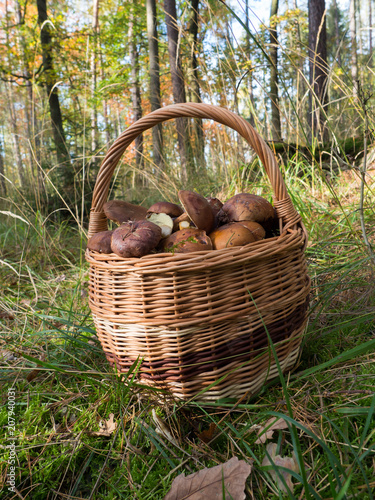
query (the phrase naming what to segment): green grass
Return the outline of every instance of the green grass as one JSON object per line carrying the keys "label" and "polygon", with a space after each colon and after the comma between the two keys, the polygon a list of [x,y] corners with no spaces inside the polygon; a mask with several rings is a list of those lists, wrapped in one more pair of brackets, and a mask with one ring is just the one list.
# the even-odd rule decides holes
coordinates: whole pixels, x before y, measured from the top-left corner
{"label": "green grass", "polygon": [[[313,180],[305,165],[295,159],[282,169],[295,206],[302,215],[310,236],[307,254],[312,282],[310,317],[300,362],[293,372],[266,387],[249,401],[223,404],[167,403],[154,391],[137,383],[136,366],[124,381],[119,379],[109,365],[96,338],[88,304],[88,269],[83,257],[84,240],[78,231],[64,224],[45,224],[40,216],[16,209],[1,219],[0,247],[4,249],[1,258],[0,326],[1,338],[0,383],[2,387],[0,417],[2,448],[10,443],[7,429],[9,412],[8,387],[15,390],[16,485],[20,497],[36,499],[163,499],[174,478],[182,472],[188,474],[226,461],[234,456],[252,463],[253,469],[247,481],[245,498],[270,499],[284,498],[339,499],[359,498],[372,499],[375,491],[374,472],[375,447],[374,410],[375,299],[372,261],[363,242],[357,210],[358,188],[352,177],[336,176],[327,185],[318,174]],[[288,424],[288,429],[275,431],[273,439],[281,456],[295,456],[300,472],[293,472],[294,487],[284,496],[270,472],[276,469],[276,477],[282,480],[282,467],[262,465],[267,443],[258,444],[254,425],[263,425],[271,416],[281,416]],[[6,484],[9,447],[1,464],[2,498],[16,498]],[[152,414],[154,408],[171,431],[173,442],[161,435]],[[374,239],[374,213],[369,202],[365,214],[370,242]],[[117,428],[107,436],[99,433],[112,413]],[[256,173],[248,178],[268,197],[269,190]],[[246,176],[240,176],[241,188],[246,188]],[[204,431],[213,437],[208,443]],[[229,184],[228,194],[236,187]]]}

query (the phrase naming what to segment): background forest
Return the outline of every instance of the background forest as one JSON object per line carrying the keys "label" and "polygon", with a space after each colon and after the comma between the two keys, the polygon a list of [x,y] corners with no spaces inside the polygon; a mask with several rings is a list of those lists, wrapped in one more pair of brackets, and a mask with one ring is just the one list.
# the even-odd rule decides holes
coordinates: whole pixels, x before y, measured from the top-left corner
{"label": "background forest", "polygon": [[[0,0],[0,387],[0,448],[6,458],[0,461],[0,499],[164,499],[176,477],[225,463],[235,456],[252,468],[244,479],[246,499],[374,499],[375,484],[375,397],[374,388],[375,316],[374,107],[373,0],[226,0]],[[293,372],[267,386],[249,400],[224,400],[210,405],[164,401],[157,392],[139,385],[132,370],[121,380],[110,366],[97,339],[88,303],[88,266],[84,258],[92,192],[101,162],[110,146],[131,123],[158,108],[180,102],[200,102],[227,107],[250,122],[274,151],[293,203],[310,234],[306,254],[312,283],[308,325],[300,358]],[[176,202],[178,189],[190,189],[225,200],[237,192],[252,192],[272,200],[272,192],[261,163],[247,144],[234,131],[210,120],[176,119],[143,133],[126,151],[113,176],[109,197],[149,206],[160,199]]]}
{"label": "background forest", "polygon": [[[323,159],[330,169],[343,165],[342,152],[357,153],[349,139],[357,138],[363,145],[365,108],[372,118],[370,95],[373,81],[372,3],[352,0],[346,5],[333,0],[326,7],[323,0],[313,0],[308,5],[272,0],[267,18],[257,2],[242,1],[225,4],[220,1],[158,2],[154,0],[117,2],[98,0],[92,2],[58,1],[16,2],[1,1],[0,106],[0,185],[2,196],[18,199],[21,192],[29,204],[45,216],[57,209],[70,212],[70,216],[80,217],[83,197],[89,204],[90,193],[100,162],[109,146],[128,125],[150,111],[175,102],[205,102],[227,107],[249,120],[264,138],[289,144],[295,153],[309,146],[319,164],[321,159],[314,153],[320,142],[331,153]],[[139,138],[123,159],[125,169],[116,184],[123,197],[137,202],[148,195],[156,177],[160,182],[180,184],[203,176],[206,189],[214,191],[229,179],[240,163],[249,163],[251,155],[243,143],[213,123],[188,123],[178,120]]]}

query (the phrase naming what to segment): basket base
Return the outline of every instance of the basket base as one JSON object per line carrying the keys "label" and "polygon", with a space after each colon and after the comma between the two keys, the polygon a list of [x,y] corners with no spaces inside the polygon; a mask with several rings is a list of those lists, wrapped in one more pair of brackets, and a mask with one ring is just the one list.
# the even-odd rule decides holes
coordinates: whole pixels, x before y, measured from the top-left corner
{"label": "basket base", "polygon": [[[249,317],[223,325],[223,341],[218,352],[218,333],[215,329],[215,343],[193,348],[191,356],[179,355],[178,345],[184,345],[198,334],[192,329],[175,331],[167,330],[163,331],[163,344],[170,344],[169,354],[162,355],[157,362],[152,354],[141,357],[136,351],[128,351],[127,356],[119,354],[124,352],[124,338],[128,339],[131,331],[133,335],[133,344],[135,335],[139,336],[144,345],[145,339],[139,334],[144,333],[151,348],[153,343],[150,329],[145,334],[144,327],[129,324],[126,332],[115,329],[110,336],[111,342],[109,346],[107,334],[103,339],[99,332],[108,332],[108,324],[103,330],[103,320],[94,317],[99,338],[101,342],[107,359],[119,374],[125,374],[139,358],[139,363],[136,370],[138,381],[142,384],[161,389],[176,399],[189,400],[193,398],[202,402],[211,402],[226,398],[238,399],[246,394],[250,397],[257,393],[264,384],[278,377],[278,370],[264,331],[262,343],[257,345],[253,340],[258,338],[259,328],[249,328]],[[268,329],[275,347],[279,362],[283,372],[290,370],[295,364],[299,356],[301,342],[307,322],[304,306],[294,311],[294,329],[290,336],[280,332],[271,325]],[[161,333],[159,329],[153,333],[160,340]],[[154,344],[155,349],[160,348]],[[119,355],[115,355],[116,349]]]}
{"label": "basket base", "polygon": [[[161,389],[166,392],[164,399],[183,400],[183,401],[192,400],[202,403],[211,403],[226,399],[239,399],[246,395],[248,399],[258,393],[264,385],[276,379],[279,375],[276,364],[272,363],[267,370],[265,369],[249,380],[245,380],[248,375],[248,369],[245,365],[243,369],[233,368],[232,372],[230,365],[226,367],[225,372],[216,384],[211,382],[213,372],[203,373],[194,379],[193,385],[199,384],[203,389],[194,394],[194,387],[191,392],[191,396],[188,396],[189,392],[188,384],[165,381],[161,383],[151,379],[140,376],[139,382],[151,388]],[[297,361],[300,355],[300,347],[296,347],[286,358],[279,362],[283,373],[293,368]],[[108,361],[114,366],[112,355],[106,355]],[[120,375],[124,371],[118,370]],[[226,384],[222,388],[222,382]]]}

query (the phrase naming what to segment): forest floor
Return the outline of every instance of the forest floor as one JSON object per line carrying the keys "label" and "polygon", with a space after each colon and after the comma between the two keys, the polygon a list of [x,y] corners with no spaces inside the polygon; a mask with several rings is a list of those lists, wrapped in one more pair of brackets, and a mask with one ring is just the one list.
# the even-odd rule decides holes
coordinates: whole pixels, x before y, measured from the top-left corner
{"label": "forest floor", "polygon": [[[375,491],[375,327],[374,258],[364,243],[359,214],[361,185],[358,176],[350,170],[324,183],[285,169],[284,175],[295,206],[302,216],[309,233],[307,255],[312,285],[309,322],[300,359],[295,369],[247,401],[222,405],[176,402],[172,405],[160,400],[157,393],[138,384],[134,373],[121,380],[107,362],[96,336],[88,304],[88,267],[84,259],[85,238],[66,224],[47,225],[34,214],[4,210],[0,225],[1,260],[0,321],[0,383],[2,387],[0,415],[0,444],[7,458],[1,462],[1,498],[56,499],[163,499],[177,476],[222,464],[235,457],[251,465],[244,476],[246,499],[299,498],[339,499],[352,498],[372,499]],[[370,243],[375,239],[374,178],[369,177],[365,192],[365,230]],[[280,428],[266,434],[264,430],[274,417],[282,417]],[[268,453],[274,458],[267,464],[264,460]]]}

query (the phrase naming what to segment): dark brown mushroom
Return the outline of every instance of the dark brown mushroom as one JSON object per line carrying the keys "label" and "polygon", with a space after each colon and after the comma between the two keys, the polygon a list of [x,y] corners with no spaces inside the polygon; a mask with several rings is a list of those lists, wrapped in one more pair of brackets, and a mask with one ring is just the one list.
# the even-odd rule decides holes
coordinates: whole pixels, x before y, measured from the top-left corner
{"label": "dark brown mushroom", "polygon": [[167,238],[162,241],[162,251],[176,253],[186,253],[205,250],[212,250],[212,242],[205,232],[196,228],[188,228],[186,229],[180,230],[173,233]]}
{"label": "dark brown mushroom", "polygon": [[206,198],[209,204],[210,205],[214,215],[215,218],[224,204],[217,198],[211,197],[207,197],[209,198]]}
{"label": "dark brown mushroom", "polygon": [[124,223],[129,221],[133,221],[144,220],[147,215],[147,209],[141,206],[132,204],[121,200],[112,200],[105,203],[103,207],[104,212],[107,218],[115,222],[120,225]]}
{"label": "dark brown mushroom", "polygon": [[111,243],[112,251],[119,256],[124,258],[137,257],[141,257],[150,253],[158,244],[161,238],[161,228],[154,223],[144,220],[139,221],[129,222],[122,225],[115,230],[113,232]]}
{"label": "dark brown mushroom", "polygon": [[184,190],[180,190],[178,193],[179,198],[185,210],[189,217],[197,228],[209,233],[212,229],[214,225],[214,215],[210,205],[205,197],[195,192]]}
{"label": "dark brown mushroom", "polygon": [[163,202],[158,202],[154,204],[148,209],[148,213],[164,213],[168,215],[173,218],[178,217],[183,213],[183,208],[178,205],[170,202],[162,201]]}
{"label": "dark brown mushroom", "polygon": [[87,243],[87,247],[89,250],[107,254],[112,253],[111,246],[111,238],[114,231],[105,231],[99,232],[95,234],[89,239]]}
{"label": "dark brown mushroom", "polygon": [[273,223],[274,217],[274,208],[267,200],[257,195],[246,193],[240,193],[229,199],[222,207],[218,215],[218,219],[221,224],[225,224],[230,222],[246,220],[254,221],[266,226]]}
{"label": "dark brown mushroom", "polygon": [[212,242],[213,249],[218,250],[231,247],[238,246],[242,246],[253,242],[257,240],[250,230],[240,223],[234,222],[219,227],[209,234],[209,236]]}

